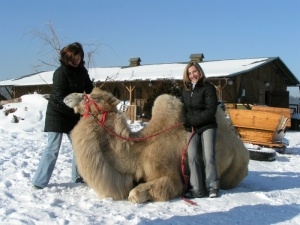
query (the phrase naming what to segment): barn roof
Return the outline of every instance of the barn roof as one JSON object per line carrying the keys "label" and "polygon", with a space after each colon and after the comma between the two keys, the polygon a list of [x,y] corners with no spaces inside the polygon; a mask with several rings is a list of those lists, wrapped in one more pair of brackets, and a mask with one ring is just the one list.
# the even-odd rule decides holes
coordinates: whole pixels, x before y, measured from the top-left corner
{"label": "barn roof", "polygon": [[[188,62],[183,63],[175,63],[159,64],[143,65],[132,67],[120,67],[98,68],[90,68],[89,71],[90,76],[96,83],[97,81],[104,82],[104,81],[111,82],[118,82],[155,80],[170,79],[181,80],[182,78],[184,68]],[[204,61],[199,63],[203,69],[208,78],[216,77],[233,77],[248,72],[268,63],[273,63],[278,68],[283,71],[287,86],[295,86],[299,85],[299,81],[283,62],[279,57],[267,57],[263,58],[239,59],[212,61]],[[20,77],[15,79],[0,81],[0,86],[30,86],[52,84],[53,71],[48,71],[46,72],[41,72]]]}

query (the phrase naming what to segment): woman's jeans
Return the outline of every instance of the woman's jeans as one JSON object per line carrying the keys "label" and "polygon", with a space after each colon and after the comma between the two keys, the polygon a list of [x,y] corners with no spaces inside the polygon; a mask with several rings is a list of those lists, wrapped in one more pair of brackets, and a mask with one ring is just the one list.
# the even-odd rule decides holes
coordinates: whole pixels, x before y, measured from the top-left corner
{"label": "woman's jeans", "polygon": [[[48,185],[50,179],[54,169],[58,156],[59,150],[61,146],[63,135],[63,133],[49,132],[48,133],[48,143],[46,148],[43,153],[41,158],[36,172],[33,178],[33,184],[36,186],[44,188]],[[76,162],[74,154],[73,153],[72,168],[72,182],[76,183],[77,179],[81,178],[77,170]],[[67,135],[70,141],[70,136],[68,133]]]}
{"label": "woman's jeans", "polygon": [[[215,156],[216,129],[215,128],[211,129],[206,129],[203,133],[199,134],[195,133],[189,144],[188,149],[188,160],[190,171],[190,189],[198,189],[201,193],[205,193],[208,190],[219,189],[219,180],[216,163]],[[188,141],[191,135],[188,131],[187,135]]]}

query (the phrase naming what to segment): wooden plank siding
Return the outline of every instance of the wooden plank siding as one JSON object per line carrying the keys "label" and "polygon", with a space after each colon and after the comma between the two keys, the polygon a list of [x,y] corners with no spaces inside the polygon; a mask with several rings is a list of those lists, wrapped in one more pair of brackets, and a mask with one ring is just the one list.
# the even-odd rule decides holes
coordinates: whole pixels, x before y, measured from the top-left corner
{"label": "wooden plank siding", "polygon": [[[232,104],[243,103],[255,105],[266,105],[276,107],[282,107],[286,108],[289,107],[289,94],[287,91],[287,86],[283,74],[277,67],[272,64],[267,64],[246,73],[240,74],[236,76],[228,78],[234,83],[231,85],[226,85],[222,90],[222,100],[227,104]],[[264,85],[268,81],[269,86]],[[217,82],[212,82],[216,85],[217,85]],[[244,97],[241,93],[245,93]]]}
{"label": "wooden plank siding", "polygon": [[29,94],[37,93],[42,94],[47,94],[51,93],[52,87],[51,85],[39,85],[35,86],[16,86],[12,88],[12,92],[13,98],[18,98],[24,95]]}

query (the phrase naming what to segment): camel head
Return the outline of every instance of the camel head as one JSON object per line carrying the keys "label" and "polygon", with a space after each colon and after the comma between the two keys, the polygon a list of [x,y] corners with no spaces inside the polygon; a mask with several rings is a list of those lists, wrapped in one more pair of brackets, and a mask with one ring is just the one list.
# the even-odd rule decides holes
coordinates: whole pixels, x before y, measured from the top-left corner
{"label": "camel head", "polygon": [[92,113],[96,114],[99,109],[103,111],[113,112],[117,111],[117,107],[116,107],[119,103],[120,101],[110,93],[105,91],[98,88],[94,88],[90,94],[78,93],[72,93],[65,97],[64,99],[64,103],[69,107],[74,109],[75,113],[78,113],[82,115],[88,113],[87,110],[87,105],[88,105],[91,112]]}

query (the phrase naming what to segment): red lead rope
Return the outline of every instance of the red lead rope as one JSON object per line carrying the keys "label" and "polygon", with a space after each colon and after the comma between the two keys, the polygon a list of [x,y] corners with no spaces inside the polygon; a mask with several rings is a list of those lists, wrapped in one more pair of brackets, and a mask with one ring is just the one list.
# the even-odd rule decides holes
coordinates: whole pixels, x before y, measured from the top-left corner
{"label": "red lead rope", "polygon": [[187,144],[185,149],[184,150],[182,154],[181,161],[181,170],[184,182],[184,186],[182,194],[182,199],[187,202],[193,205],[197,205],[196,203],[192,201],[185,198],[184,195],[188,188],[189,180],[189,176],[185,174],[185,166],[184,161],[186,157],[189,144],[191,140],[195,134],[195,132],[193,128],[192,127],[192,132],[190,136]]}
{"label": "red lead rope", "polygon": [[123,140],[130,141],[143,141],[158,135],[162,133],[183,125],[183,123],[177,124],[164,130],[158,132],[146,137],[138,138],[126,138],[119,135],[113,131],[108,128],[108,127],[104,125],[102,121],[104,120],[102,119],[101,121],[97,120],[97,121],[99,124],[100,125],[107,131],[112,135],[117,137]]}

